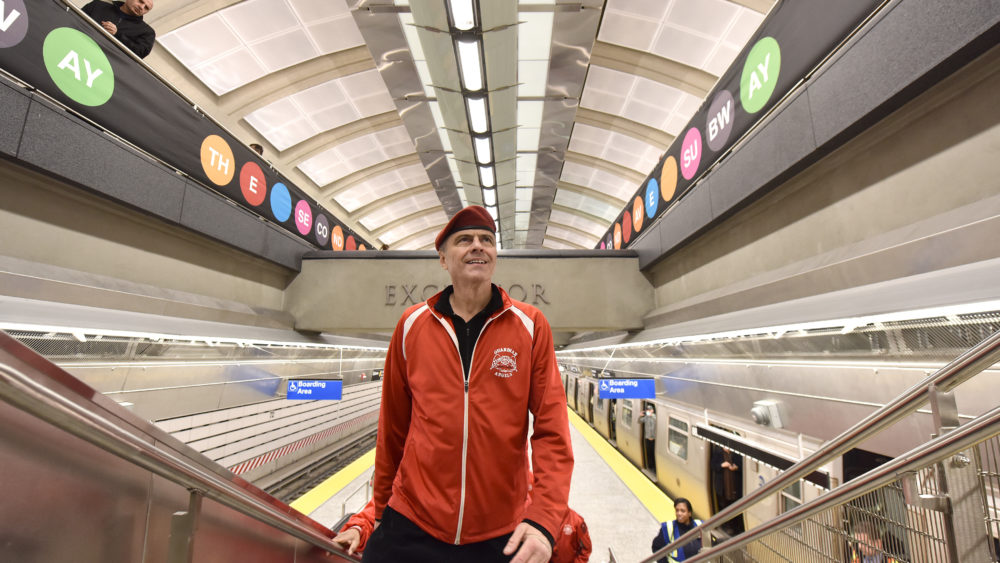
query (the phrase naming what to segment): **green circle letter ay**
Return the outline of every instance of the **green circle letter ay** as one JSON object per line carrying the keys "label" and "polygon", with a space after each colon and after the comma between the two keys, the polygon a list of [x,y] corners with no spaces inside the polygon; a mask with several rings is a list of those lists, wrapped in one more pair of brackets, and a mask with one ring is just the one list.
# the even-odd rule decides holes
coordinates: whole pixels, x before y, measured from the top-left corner
{"label": "green circle letter ay", "polygon": [[67,28],[57,28],[48,34],[43,44],[43,59],[49,75],[62,92],[77,103],[88,106],[101,106],[110,99],[114,90],[114,73],[108,58],[94,40],[78,30]]}
{"label": "green circle letter ay", "polygon": [[759,111],[766,105],[774,91],[780,71],[781,57],[780,48],[776,40],[770,37],[764,37],[756,43],[749,53],[745,62],[740,84],[740,94],[743,107],[748,113],[755,113]]}

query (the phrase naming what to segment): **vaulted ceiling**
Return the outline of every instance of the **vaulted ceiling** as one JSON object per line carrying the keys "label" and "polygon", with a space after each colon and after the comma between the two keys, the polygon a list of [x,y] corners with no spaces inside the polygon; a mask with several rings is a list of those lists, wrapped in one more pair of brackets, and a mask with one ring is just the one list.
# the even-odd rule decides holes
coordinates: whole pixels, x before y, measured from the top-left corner
{"label": "vaulted ceiling", "polygon": [[[244,142],[263,144],[265,159],[370,242],[399,250],[433,248],[434,236],[452,214],[466,204],[485,204],[497,217],[503,248],[592,249],[774,5],[774,0],[453,0],[318,0],[158,0],[146,19],[158,31],[157,46],[145,62]],[[478,82],[472,65],[456,55],[459,48],[472,48],[479,65]],[[473,7],[467,22],[454,13],[464,1]],[[486,124],[476,123],[476,111],[485,111]]]}

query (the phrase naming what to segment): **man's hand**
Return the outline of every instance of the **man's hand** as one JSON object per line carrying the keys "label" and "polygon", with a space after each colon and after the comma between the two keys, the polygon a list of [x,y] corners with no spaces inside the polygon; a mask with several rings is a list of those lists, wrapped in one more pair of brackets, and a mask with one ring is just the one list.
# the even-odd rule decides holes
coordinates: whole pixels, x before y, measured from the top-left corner
{"label": "man's hand", "polygon": [[357,527],[350,527],[335,536],[332,541],[338,544],[343,548],[347,549],[348,555],[353,555],[360,542],[360,533]]}
{"label": "man's hand", "polygon": [[117,26],[113,23],[109,21],[103,21],[99,23],[105,30],[112,35],[117,34]]}
{"label": "man's hand", "polygon": [[510,555],[517,551],[510,563],[544,563],[550,561],[552,549],[548,539],[538,530],[529,524],[522,522],[516,527],[503,551],[504,555]]}

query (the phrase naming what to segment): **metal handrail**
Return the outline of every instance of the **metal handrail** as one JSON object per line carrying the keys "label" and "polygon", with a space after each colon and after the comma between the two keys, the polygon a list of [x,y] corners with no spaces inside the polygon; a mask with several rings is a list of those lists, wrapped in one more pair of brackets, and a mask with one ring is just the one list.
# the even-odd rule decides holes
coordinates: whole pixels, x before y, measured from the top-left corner
{"label": "metal handrail", "polygon": [[1000,406],[946,434],[919,446],[889,462],[884,464],[822,496],[779,515],[766,523],[741,534],[728,541],[701,551],[696,556],[686,559],[694,563],[738,549],[765,536],[778,532],[830,508],[840,505],[900,479],[902,475],[922,469],[957,453],[970,448],[1000,432]]}
{"label": "metal handrail", "polygon": [[239,512],[280,530],[336,556],[345,561],[360,561],[359,557],[347,555],[342,548],[318,530],[292,517],[293,509],[282,512],[277,506],[248,494],[228,481],[173,454],[155,447],[139,436],[46,387],[14,367],[4,363],[0,365],[0,398],[19,409],[123,459]]}
{"label": "metal handrail", "polygon": [[707,538],[713,529],[773,494],[787,487],[866,440],[919,409],[928,399],[928,391],[933,386],[946,393],[1000,360],[1000,330],[931,375],[902,393],[896,398],[830,441],[820,449],[800,461],[758,489],[717,513],[701,525],[684,534],[639,563],[650,563],[702,535]]}

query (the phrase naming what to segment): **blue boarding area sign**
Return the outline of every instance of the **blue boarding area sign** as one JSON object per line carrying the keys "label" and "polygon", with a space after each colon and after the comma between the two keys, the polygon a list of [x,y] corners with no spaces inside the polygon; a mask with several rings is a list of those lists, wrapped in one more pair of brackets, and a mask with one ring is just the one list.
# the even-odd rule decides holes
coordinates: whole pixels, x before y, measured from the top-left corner
{"label": "blue boarding area sign", "polygon": [[612,399],[629,398],[650,399],[655,398],[655,381],[652,379],[605,379],[600,381],[598,395],[599,399]]}
{"label": "blue boarding area sign", "polygon": [[342,381],[338,380],[289,380],[287,383],[287,391],[286,398],[290,400],[340,400],[342,397]]}

